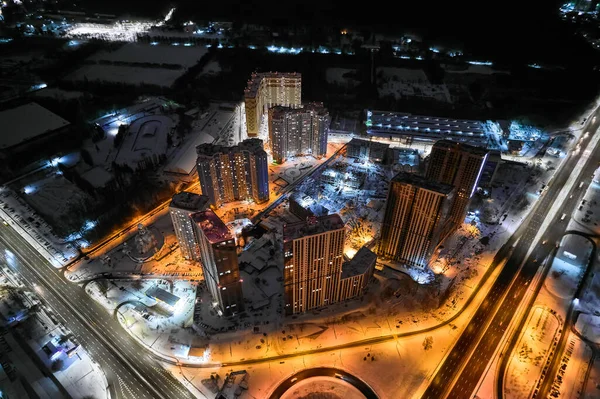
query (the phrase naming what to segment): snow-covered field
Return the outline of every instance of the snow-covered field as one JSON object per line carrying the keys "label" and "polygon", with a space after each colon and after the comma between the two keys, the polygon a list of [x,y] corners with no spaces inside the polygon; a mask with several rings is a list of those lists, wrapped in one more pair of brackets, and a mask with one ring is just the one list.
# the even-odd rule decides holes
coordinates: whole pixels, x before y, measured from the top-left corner
{"label": "snow-covered field", "polygon": [[[65,342],[70,339],[69,347],[74,347],[77,337],[73,337],[72,333],[56,321],[56,315],[52,314],[51,310],[41,303],[34,293],[16,290],[12,293],[21,299],[17,301],[12,300],[13,295],[6,295],[7,291],[0,292],[0,311],[6,316],[5,312],[9,311],[21,315],[25,314],[25,308],[36,306],[38,310],[34,317],[30,312],[30,317],[25,317],[3,337],[3,366],[10,371],[10,364],[14,365],[18,371],[20,378],[12,382],[5,378],[2,385],[2,392],[12,397],[29,397],[20,385],[29,383],[39,397],[61,397],[57,386],[49,379],[44,370],[39,367],[41,362],[48,367],[48,371],[53,360],[59,360],[62,365],[58,371],[52,371],[53,375],[72,398],[81,398],[92,397],[97,399],[110,398],[107,381],[103,371],[87,352],[84,347],[80,347],[75,356],[69,357],[63,352],[59,352],[52,359],[40,348],[50,341],[64,336]],[[0,269],[0,280],[4,289],[22,286],[18,276],[7,269]],[[13,334],[20,334],[30,347],[30,352],[23,351],[21,345],[13,338]],[[11,350],[4,350],[8,344]],[[32,358],[37,355],[39,359]]]}
{"label": "snow-covered field", "polygon": [[346,86],[353,87],[360,83],[360,82],[352,77],[353,74],[356,75],[357,71],[356,69],[342,68],[333,67],[331,68],[327,68],[326,73],[326,79],[328,83],[340,85],[346,87]]}
{"label": "snow-covered field", "polygon": [[102,60],[131,63],[176,64],[180,65],[185,68],[195,65],[208,51],[204,46],[180,46],[158,45],[154,46],[149,44],[135,43],[127,43],[113,51],[101,51],[91,56],[88,60],[98,61]]}
{"label": "snow-covered field", "polygon": [[[50,261],[50,263],[56,267],[61,267],[77,255],[77,251],[73,245],[56,236],[51,227],[43,218],[48,215],[42,209],[39,213],[31,207],[13,191],[4,186],[2,193],[0,216],[25,239],[43,256]],[[41,203],[53,207],[57,207],[57,201],[64,206],[64,198],[56,198],[51,196]],[[78,189],[69,184],[69,190],[72,188]],[[34,221],[28,220],[29,217]]]}
{"label": "snow-covered field", "polygon": [[75,81],[82,81],[86,79],[89,81],[103,81],[111,83],[122,83],[135,85],[140,84],[149,84],[164,87],[170,87],[178,77],[184,73],[183,69],[178,70],[159,68],[149,68],[114,65],[106,65],[97,64],[93,65],[85,65],[68,76],[67,79]]}
{"label": "snow-covered field", "polygon": [[218,61],[210,61],[205,65],[200,74],[200,76],[207,75],[216,75],[220,73],[221,71],[221,67]]}
{"label": "snow-covered field", "polygon": [[450,103],[452,102],[451,96],[447,87],[443,84],[434,84],[430,83],[424,71],[420,69],[409,69],[390,67],[379,67],[376,72],[378,92],[380,97],[391,95],[398,99],[416,97],[422,97]]}
{"label": "snow-covered field", "polygon": [[44,88],[44,89],[36,91],[34,95],[37,97],[47,97],[54,98],[60,100],[67,100],[76,99],[81,97],[85,94],[80,91],[72,91],[64,90],[56,88]]}
{"label": "snow-covered field", "polygon": [[558,339],[559,320],[549,310],[542,307],[536,307],[530,314],[527,322],[508,364],[508,370],[505,381],[504,393],[507,399],[524,399],[529,398],[551,352],[551,345]]}

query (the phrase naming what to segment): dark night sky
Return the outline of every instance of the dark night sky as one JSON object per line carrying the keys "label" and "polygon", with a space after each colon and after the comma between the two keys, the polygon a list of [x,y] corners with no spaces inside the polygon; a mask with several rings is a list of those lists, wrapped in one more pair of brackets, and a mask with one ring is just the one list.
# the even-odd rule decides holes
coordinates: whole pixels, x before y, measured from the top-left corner
{"label": "dark night sky", "polygon": [[317,26],[332,25],[362,27],[392,32],[415,31],[434,43],[455,42],[464,43],[463,47],[483,56],[494,56],[507,60],[514,58],[556,62],[579,57],[589,58],[586,47],[579,44],[583,41],[574,38],[568,26],[560,21],[557,10],[562,1],[550,0],[538,0],[476,1],[470,0],[441,2],[422,0],[408,1],[390,1],[372,0],[361,3],[352,1],[296,1],[267,0],[263,1],[201,0],[176,0],[172,1],[138,0],[119,1],[115,0],[83,0],[84,3],[93,2],[118,14],[118,10],[135,13],[144,12],[153,16],[166,13],[170,6],[177,6],[183,15],[206,19],[216,18],[225,19],[254,20],[279,26],[301,23]]}

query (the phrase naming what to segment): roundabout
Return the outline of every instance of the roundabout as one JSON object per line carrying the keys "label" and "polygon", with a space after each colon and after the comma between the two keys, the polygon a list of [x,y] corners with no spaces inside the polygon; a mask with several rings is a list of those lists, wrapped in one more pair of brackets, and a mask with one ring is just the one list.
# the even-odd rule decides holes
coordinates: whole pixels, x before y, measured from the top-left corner
{"label": "roundabout", "polygon": [[365,382],[350,374],[342,370],[334,368],[322,367],[320,368],[306,369],[296,373],[280,383],[269,397],[271,399],[379,399],[375,392]]}

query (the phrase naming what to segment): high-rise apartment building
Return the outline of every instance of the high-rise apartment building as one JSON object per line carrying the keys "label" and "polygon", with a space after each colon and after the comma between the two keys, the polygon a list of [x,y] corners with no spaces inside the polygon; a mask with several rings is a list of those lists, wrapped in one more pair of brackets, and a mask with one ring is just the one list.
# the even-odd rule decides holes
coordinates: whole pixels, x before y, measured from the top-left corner
{"label": "high-rise apartment building", "polygon": [[452,200],[453,189],[451,185],[434,182],[412,174],[400,172],[391,180],[377,253],[382,256],[402,262],[409,266],[425,267],[435,249],[444,238],[443,231],[447,220],[449,208]]}
{"label": "high-rise apartment building", "polygon": [[470,200],[476,189],[488,156],[488,152],[485,148],[468,145],[447,140],[440,140],[433,145],[426,172],[426,178],[439,183],[448,184],[455,187],[455,195],[450,210],[449,218],[450,222],[446,226],[444,234],[448,234],[456,230],[464,221]]}
{"label": "high-rise apartment building", "polygon": [[182,254],[185,259],[199,260],[198,244],[196,239],[194,226],[190,214],[207,209],[209,200],[208,197],[189,192],[181,192],[174,195],[169,206],[169,211],[179,246]]}
{"label": "high-rise apartment building", "polygon": [[203,144],[197,147],[197,170],[203,194],[207,196],[211,205],[218,207],[227,202],[251,199],[258,203],[269,201],[268,165],[267,154],[264,150],[262,140],[254,138],[245,140],[236,146],[231,147],[209,144]]}
{"label": "high-rise apartment building", "polygon": [[301,105],[301,74],[297,73],[286,73],[270,72],[268,73],[253,73],[247,84],[245,91],[245,102],[246,122],[248,137],[257,137],[259,133],[262,117],[266,110],[273,106],[283,106],[295,108]]}
{"label": "high-rise apartment building", "polygon": [[330,121],[330,117],[322,103],[308,103],[299,108],[294,108],[279,106],[269,108],[269,137],[273,158],[278,163],[282,163],[289,157],[300,155],[312,155],[316,157],[324,156],[327,151],[327,143]]}
{"label": "high-rise apartment building", "polygon": [[301,313],[355,297],[363,293],[373,273],[376,257],[367,249],[361,249],[359,258],[355,261],[351,261],[347,263],[348,270],[343,274],[342,266],[344,262],[345,225],[339,215],[334,214],[320,217],[310,216],[304,221],[285,225],[283,233],[284,243],[284,282],[285,310],[287,315]]}
{"label": "high-rise apartment building", "polygon": [[220,312],[225,316],[231,316],[244,310],[244,303],[236,247],[234,238],[227,227],[212,210],[205,210],[191,215],[195,230],[205,282],[208,289]]}

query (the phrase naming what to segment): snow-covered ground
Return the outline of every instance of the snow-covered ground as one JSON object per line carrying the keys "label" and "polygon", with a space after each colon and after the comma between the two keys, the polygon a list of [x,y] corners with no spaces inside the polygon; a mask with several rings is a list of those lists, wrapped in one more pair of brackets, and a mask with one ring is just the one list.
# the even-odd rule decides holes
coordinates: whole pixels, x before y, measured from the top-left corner
{"label": "snow-covered ground", "polygon": [[587,190],[581,197],[581,193],[579,193],[581,200],[574,212],[572,219],[569,224],[568,229],[572,229],[581,231],[595,235],[600,235],[600,185],[598,182],[592,181]]}
{"label": "snow-covered ground", "polygon": [[221,67],[218,61],[209,61],[203,68],[199,76],[210,75],[216,75],[220,73],[221,71]]}
{"label": "snow-covered ground", "polygon": [[452,102],[451,95],[447,87],[443,84],[434,84],[430,83],[424,71],[420,69],[409,69],[390,67],[378,67],[376,72],[378,92],[380,97],[391,95],[398,99],[403,98],[422,97],[450,103]]}
{"label": "snow-covered ground", "polygon": [[[580,283],[591,256],[591,243],[581,236],[569,235],[563,239],[554,259],[549,259],[552,263],[550,269],[541,289],[537,295],[533,306],[528,314],[528,321],[521,333],[520,338],[512,353],[506,370],[506,376],[504,388],[505,395],[509,398],[528,398],[537,387],[542,378],[542,371],[554,355],[555,343],[560,339],[567,313],[577,287]],[[529,286],[527,296],[531,295],[533,287],[537,284],[537,277]],[[575,254],[577,261],[570,259]]]}
{"label": "snow-covered ground", "polygon": [[554,382],[556,386],[560,387],[557,395],[552,391],[551,396],[560,399],[577,399],[581,397],[585,387],[586,380],[591,366],[592,354],[592,348],[589,346],[575,334],[573,332],[569,332],[566,349],[563,355],[557,376]]}
{"label": "snow-covered ground", "polygon": [[89,60],[96,61],[104,60],[108,61],[128,63],[176,64],[180,65],[186,69],[196,64],[208,51],[204,46],[182,46],[154,45],[138,43],[127,43],[113,51],[102,51],[95,54],[88,58]]}
{"label": "snow-covered ground", "polygon": [[305,379],[296,384],[290,389],[284,393],[281,399],[302,399],[321,396],[330,399],[365,399],[365,396],[356,388],[349,383],[337,378],[329,377],[315,377]]}
{"label": "snow-covered ground", "polygon": [[357,86],[361,82],[358,80],[353,78],[352,76],[356,76],[357,71],[356,69],[342,68],[333,67],[331,68],[327,68],[326,73],[326,79],[328,83],[333,84],[339,85],[345,87],[353,87]]}
{"label": "snow-covered ground", "polygon": [[558,339],[559,321],[555,315],[551,313],[549,309],[537,306],[532,311],[517,343],[508,364],[505,382],[504,395],[507,399],[522,399],[529,398],[551,353],[552,346]]}
{"label": "snow-covered ground", "polygon": [[[40,397],[57,397],[61,396],[56,385],[46,375],[42,375],[36,362],[23,350],[22,345],[28,345],[36,354],[41,362],[73,399],[92,397],[97,399],[110,398],[106,377],[98,365],[81,346],[71,357],[61,351],[51,358],[42,348],[52,340],[54,346],[64,346],[65,351],[78,345],[71,332],[56,322],[56,315],[52,314],[51,310],[42,304],[34,293],[18,290],[21,285],[19,278],[6,267],[0,270],[0,280],[3,286],[0,290],[0,311],[6,319],[7,313],[23,316],[19,324],[7,334],[3,336],[3,340],[12,349],[4,352],[3,366],[5,370],[11,370],[10,363],[16,367],[18,378],[10,384],[6,378],[1,390],[11,397],[28,397],[26,391],[22,389],[20,379],[27,381]],[[28,316],[26,310],[33,306],[38,308],[34,316]],[[20,300],[14,300],[12,296],[8,295],[7,286]],[[60,337],[65,339],[62,344],[58,344]]]}
{"label": "snow-covered ground", "polygon": [[121,83],[134,85],[145,84],[154,85],[162,87],[168,87],[172,86],[176,79],[184,73],[184,69],[146,68],[146,67],[114,65],[95,64],[93,65],[85,65],[75,71],[65,78],[73,81],[98,81],[112,83]]}
{"label": "snow-covered ground", "polygon": [[[76,257],[78,253],[73,244],[69,243],[55,235],[48,223],[44,221],[43,217],[28,205],[13,191],[6,187],[2,187],[0,197],[0,216],[9,226],[13,228],[36,249],[44,257],[55,267],[62,267]],[[58,200],[57,198],[50,198],[46,196],[47,205],[54,206]],[[71,185],[67,193],[76,191],[70,189],[77,189]]]}
{"label": "snow-covered ground", "polygon": [[81,97],[85,94],[80,91],[74,91],[64,90],[57,88],[45,88],[35,92],[34,96],[39,97],[47,97],[54,98],[60,100],[67,100],[76,99]]}
{"label": "snow-covered ground", "polygon": [[[122,244],[109,248],[101,253],[92,255],[89,260],[82,260],[72,265],[65,271],[65,275],[70,281],[81,282],[100,276],[104,273],[109,273],[116,277],[126,278],[130,276],[136,277],[142,275],[150,277],[176,277],[184,279],[196,279],[203,275],[199,263],[185,260],[182,256],[177,242],[171,219],[167,211],[160,216],[148,227],[162,236],[163,243],[157,248],[157,252],[149,259],[141,262],[132,257],[130,252]],[[135,246],[135,234],[124,238],[128,248],[132,250]]]}

